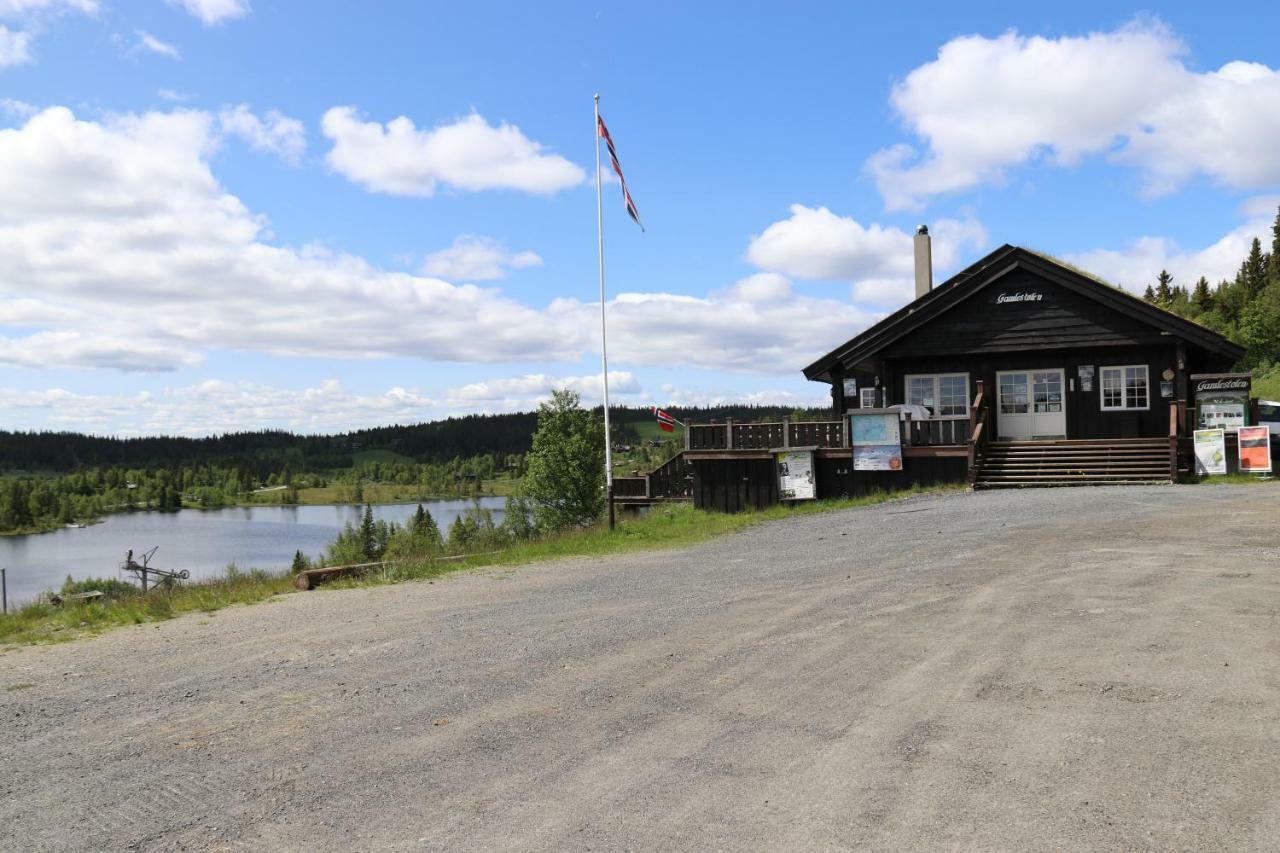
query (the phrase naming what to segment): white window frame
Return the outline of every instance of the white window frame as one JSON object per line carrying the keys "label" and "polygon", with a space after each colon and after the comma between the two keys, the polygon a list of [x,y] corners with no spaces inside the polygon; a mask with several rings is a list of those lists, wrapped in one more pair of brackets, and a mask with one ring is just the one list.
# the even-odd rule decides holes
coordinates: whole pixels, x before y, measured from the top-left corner
{"label": "white window frame", "polygon": [[[1099,366],[1099,399],[1101,412],[1130,412],[1149,411],[1152,391],[1149,366],[1144,364],[1132,364],[1130,365],[1111,365]],[[1140,369],[1143,373],[1146,392],[1144,406],[1134,406],[1130,405],[1126,371],[1130,369]],[[1106,402],[1106,375],[1108,371],[1120,371],[1120,387],[1122,403],[1120,406],[1108,406]]]}
{"label": "white window frame", "polygon": [[[927,379],[932,380],[935,405],[931,407],[931,420],[948,420],[967,419],[969,415],[969,409],[971,405],[970,390],[970,374],[966,372],[951,372],[934,374],[908,374],[904,376],[903,385],[904,391],[903,400],[910,405],[910,387],[912,379]],[[949,415],[938,414],[941,408],[940,380],[946,378],[955,378],[960,377],[964,379],[965,395],[964,413]]]}
{"label": "white window frame", "polygon": [[[859,391],[859,408],[876,408],[876,394],[878,389],[874,387],[862,388]],[[868,395],[870,395],[870,400],[868,403]]]}

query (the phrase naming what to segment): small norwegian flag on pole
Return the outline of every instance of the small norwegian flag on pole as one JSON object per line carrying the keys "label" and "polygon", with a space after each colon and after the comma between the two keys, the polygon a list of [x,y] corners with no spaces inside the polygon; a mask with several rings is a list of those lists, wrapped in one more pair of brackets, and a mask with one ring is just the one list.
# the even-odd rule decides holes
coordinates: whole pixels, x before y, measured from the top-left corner
{"label": "small norwegian flag on pole", "polygon": [[658,407],[654,406],[652,410],[661,430],[665,432],[673,432],[678,422],[673,416]]}

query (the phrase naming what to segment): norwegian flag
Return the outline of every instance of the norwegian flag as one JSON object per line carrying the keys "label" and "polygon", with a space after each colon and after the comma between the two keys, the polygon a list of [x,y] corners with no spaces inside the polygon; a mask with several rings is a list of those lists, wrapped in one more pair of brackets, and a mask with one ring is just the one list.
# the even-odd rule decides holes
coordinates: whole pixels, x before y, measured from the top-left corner
{"label": "norwegian flag", "polygon": [[620,180],[625,207],[628,214],[644,232],[645,229],[638,214],[638,211],[630,194],[621,168],[614,144],[602,117],[597,116],[599,136],[604,139],[609,153],[612,168]]}
{"label": "norwegian flag", "polygon": [[672,415],[655,406],[651,408],[661,430],[665,432],[673,432],[678,422]]}

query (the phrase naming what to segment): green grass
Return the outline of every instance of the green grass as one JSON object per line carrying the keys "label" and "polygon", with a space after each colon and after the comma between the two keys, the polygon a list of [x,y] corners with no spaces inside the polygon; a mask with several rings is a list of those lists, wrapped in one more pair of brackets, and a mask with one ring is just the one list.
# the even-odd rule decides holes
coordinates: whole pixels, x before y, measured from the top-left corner
{"label": "green grass", "polygon": [[1280,401],[1280,365],[1276,365],[1268,371],[1259,373],[1254,376],[1251,389],[1252,396],[1262,399]]}
{"label": "green grass", "polygon": [[[469,499],[473,495],[449,495],[425,493],[418,486],[383,483],[363,483],[362,488],[364,498],[360,504],[416,503],[421,501]],[[352,488],[350,484],[339,484],[323,487],[297,489],[297,505],[325,505],[343,503],[343,498],[349,496]],[[495,496],[504,497],[515,492],[520,484],[520,480],[507,479],[483,480],[481,496]],[[276,505],[282,503],[283,489],[257,493],[251,500],[242,501],[240,505]]]}
{"label": "green grass", "polygon": [[[474,555],[462,560],[442,561],[427,556],[402,560],[370,576],[328,584],[324,589],[372,585],[431,578],[461,570],[485,566],[514,566],[531,562],[575,556],[600,556],[636,551],[685,546],[778,519],[873,505],[915,494],[963,488],[950,486],[871,495],[863,498],[801,503],[730,515],[697,510],[688,504],[660,505],[643,517],[622,519],[612,532],[604,524],[508,546],[498,553]],[[194,612],[211,613],[230,605],[260,602],[293,591],[291,575],[253,571],[242,572],[229,568],[228,574],[220,578],[194,582],[148,594],[55,607],[45,602],[30,604],[0,618],[0,647],[65,641],[126,625],[157,622]]]}
{"label": "green grass", "polygon": [[413,464],[417,461],[411,457],[403,455],[389,449],[381,448],[357,451],[352,454],[353,462],[355,467],[363,467],[375,463],[400,463]]}
{"label": "green grass", "polygon": [[1233,473],[1224,475],[1184,475],[1179,478],[1178,483],[1192,485],[1198,484],[1213,485],[1235,485],[1242,484],[1257,485],[1274,484],[1280,481],[1274,477],[1266,477],[1256,474]]}

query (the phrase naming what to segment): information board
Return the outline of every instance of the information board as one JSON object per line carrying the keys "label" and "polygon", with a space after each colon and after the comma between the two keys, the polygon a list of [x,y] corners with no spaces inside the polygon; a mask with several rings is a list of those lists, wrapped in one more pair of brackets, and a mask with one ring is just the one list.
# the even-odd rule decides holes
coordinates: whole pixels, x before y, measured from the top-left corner
{"label": "information board", "polygon": [[789,451],[777,454],[777,465],[779,481],[779,500],[808,500],[816,498],[815,482],[812,451]]}
{"label": "information board", "polygon": [[1190,376],[1197,414],[1197,424],[1200,429],[1222,429],[1233,432],[1240,427],[1248,424],[1248,413],[1251,382],[1251,374],[1199,374]]}
{"label": "information board", "polygon": [[903,468],[899,420],[897,412],[850,414],[850,431],[853,461],[854,471],[899,471]]}
{"label": "information board", "polygon": [[1239,472],[1244,473],[1271,473],[1272,469],[1270,434],[1267,426],[1245,426],[1238,429],[1238,454]]}
{"label": "information board", "polygon": [[1227,474],[1227,468],[1225,445],[1225,431],[1221,429],[1194,430],[1193,441],[1196,469],[1196,474],[1205,475]]}

